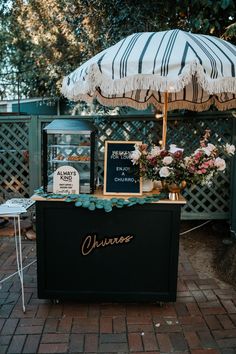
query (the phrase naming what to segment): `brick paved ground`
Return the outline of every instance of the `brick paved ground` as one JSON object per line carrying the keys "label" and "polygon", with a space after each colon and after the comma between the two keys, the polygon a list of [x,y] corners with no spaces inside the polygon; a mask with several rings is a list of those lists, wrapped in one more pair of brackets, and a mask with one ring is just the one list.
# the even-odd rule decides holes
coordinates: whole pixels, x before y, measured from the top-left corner
{"label": "brick paved ground", "polygon": [[[0,354],[7,353],[15,354],[20,353],[117,353],[121,354],[130,353],[144,353],[155,354],[159,353],[224,354],[231,354],[236,353],[236,291],[230,286],[215,279],[200,279],[193,269],[181,246],[180,253],[178,291],[177,303],[168,303],[161,307],[156,304],[83,304],[76,302],[68,302],[61,304],[52,304],[47,300],[41,300],[37,299],[36,263],[25,270],[25,289],[27,308],[26,314],[22,314],[19,280],[17,276],[2,284],[0,291]],[[0,238],[0,279],[15,271],[15,251],[13,238]],[[35,259],[35,241],[24,240],[23,245],[24,264]]]}

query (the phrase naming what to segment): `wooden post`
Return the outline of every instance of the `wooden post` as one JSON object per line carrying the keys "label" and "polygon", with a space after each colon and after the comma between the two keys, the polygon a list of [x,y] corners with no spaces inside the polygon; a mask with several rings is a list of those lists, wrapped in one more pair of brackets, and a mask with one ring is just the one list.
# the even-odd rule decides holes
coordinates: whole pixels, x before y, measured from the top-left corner
{"label": "wooden post", "polygon": [[38,136],[41,135],[41,131],[39,129],[38,120],[38,116],[32,116],[30,117],[29,126],[29,183],[30,195],[34,194],[34,190],[40,187],[42,182],[41,181],[41,175],[39,172],[39,168],[41,168],[41,148],[38,144]]}
{"label": "wooden post", "polygon": [[18,111],[18,115],[20,115],[20,82],[19,71],[17,74],[17,103]]}
{"label": "wooden post", "polygon": [[164,103],[163,116],[163,120],[162,137],[162,148],[165,149],[166,145],[166,141],[167,125],[167,115],[168,99],[168,92],[164,92]]}

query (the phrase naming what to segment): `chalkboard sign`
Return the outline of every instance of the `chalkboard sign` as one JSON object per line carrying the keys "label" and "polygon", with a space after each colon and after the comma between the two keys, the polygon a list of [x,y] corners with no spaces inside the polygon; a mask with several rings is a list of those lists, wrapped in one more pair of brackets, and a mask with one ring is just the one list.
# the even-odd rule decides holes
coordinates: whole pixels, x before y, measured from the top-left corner
{"label": "chalkboard sign", "polygon": [[115,195],[119,194],[126,195],[141,195],[141,180],[139,176],[139,166],[132,163],[130,159],[130,152],[134,150],[135,144],[141,144],[141,141],[106,141],[105,144],[104,172],[104,195]]}

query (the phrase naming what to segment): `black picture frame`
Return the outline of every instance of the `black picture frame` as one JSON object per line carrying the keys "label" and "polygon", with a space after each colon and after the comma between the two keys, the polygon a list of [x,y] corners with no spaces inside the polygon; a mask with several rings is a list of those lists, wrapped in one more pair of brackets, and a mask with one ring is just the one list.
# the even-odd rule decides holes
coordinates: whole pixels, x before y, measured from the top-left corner
{"label": "black picture frame", "polygon": [[103,195],[142,195],[142,180],[140,176],[139,169],[139,165],[133,165],[133,164],[129,157],[129,153],[134,150],[136,144],[141,144],[141,141],[110,141],[106,140],[105,143],[104,168],[104,186]]}

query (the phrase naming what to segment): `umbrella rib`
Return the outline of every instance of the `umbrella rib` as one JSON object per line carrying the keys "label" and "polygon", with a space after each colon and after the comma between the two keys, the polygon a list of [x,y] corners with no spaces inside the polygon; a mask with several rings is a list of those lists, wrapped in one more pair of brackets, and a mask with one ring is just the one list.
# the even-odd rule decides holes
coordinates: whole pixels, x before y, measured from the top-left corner
{"label": "umbrella rib", "polygon": [[198,59],[201,65],[202,65],[202,61],[200,57],[199,57],[197,53],[194,49],[189,42],[186,42],[182,58],[181,63],[181,67],[178,73],[179,76],[182,72],[185,66],[185,63],[187,55],[189,49],[190,47]]}
{"label": "umbrella rib", "polygon": [[[203,41],[204,43],[203,39],[200,40],[190,35],[189,36],[199,47],[207,57],[210,60],[211,64],[211,73],[210,77],[216,78],[217,76],[218,78],[218,72],[215,58],[214,57],[210,52],[210,49],[212,49],[208,46],[209,49],[208,49],[200,42]],[[213,54],[220,60],[216,54],[216,53]]]}

